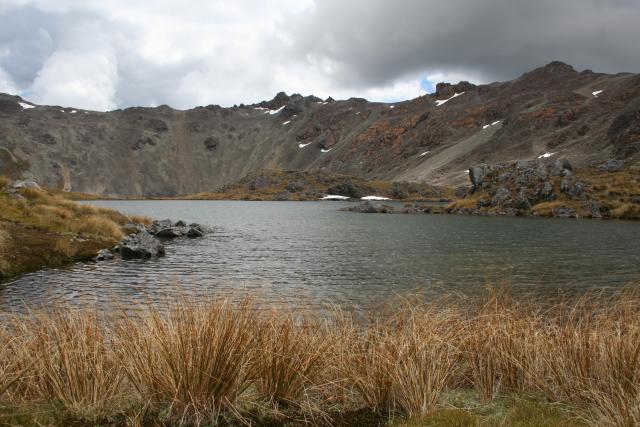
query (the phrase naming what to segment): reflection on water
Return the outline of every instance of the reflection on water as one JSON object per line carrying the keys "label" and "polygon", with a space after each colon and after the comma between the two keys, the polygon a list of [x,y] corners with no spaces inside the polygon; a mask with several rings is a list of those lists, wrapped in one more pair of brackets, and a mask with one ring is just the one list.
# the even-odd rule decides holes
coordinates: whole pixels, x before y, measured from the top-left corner
{"label": "reflection on water", "polygon": [[199,222],[213,227],[215,232],[202,239],[172,241],[167,246],[167,256],[158,260],[79,263],[64,269],[48,269],[24,276],[0,286],[0,309],[11,310],[24,306],[70,303],[82,306],[131,305],[187,294],[198,296],[249,294],[302,306],[330,303],[367,305],[383,301],[391,296],[417,290],[448,289],[472,293],[488,284],[505,283],[542,293],[598,287],[617,287],[640,282],[640,225],[632,222],[619,222],[471,217],[440,215],[372,215],[341,212],[337,209],[349,203],[338,202],[136,201],[106,201],[99,204],[129,213]]}

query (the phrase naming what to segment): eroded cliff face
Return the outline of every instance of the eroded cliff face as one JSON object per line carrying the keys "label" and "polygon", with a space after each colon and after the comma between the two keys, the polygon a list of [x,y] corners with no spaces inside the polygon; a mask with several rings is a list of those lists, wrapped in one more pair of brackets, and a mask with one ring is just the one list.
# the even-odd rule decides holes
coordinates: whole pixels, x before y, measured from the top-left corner
{"label": "eroded cliff face", "polygon": [[118,196],[171,196],[210,191],[260,169],[313,170],[354,175],[359,177],[453,185],[467,182],[467,169],[476,164],[559,156],[569,159],[578,167],[612,158],[624,159],[625,167],[635,168],[640,156],[640,75],[627,74],[607,75],[588,71],[578,72],[566,64],[554,62],[509,82],[478,86],[463,82],[456,85],[440,84],[434,94],[395,104],[372,103],[362,99],[335,101],[280,93],[272,100],[249,106],[230,108],[210,106],[181,111],[166,106],[99,112],[51,106],[36,106],[18,97],[0,94],[0,173],[16,178],[33,178],[43,185],[68,190]]}

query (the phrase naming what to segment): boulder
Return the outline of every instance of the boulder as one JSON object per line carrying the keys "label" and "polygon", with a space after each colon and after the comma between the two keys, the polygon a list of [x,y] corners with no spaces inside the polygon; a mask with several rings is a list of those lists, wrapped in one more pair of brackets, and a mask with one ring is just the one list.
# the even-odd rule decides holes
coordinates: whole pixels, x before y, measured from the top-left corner
{"label": "boulder", "polygon": [[147,258],[163,256],[165,253],[164,245],[156,238],[146,231],[142,231],[136,234],[128,236],[123,239],[119,246],[119,252],[123,259]]}
{"label": "boulder", "polygon": [[473,186],[473,191],[474,191],[481,186],[482,182],[487,175],[491,170],[490,166],[486,164],[481,164],[471,167],[469,170],[469,177],[471,182]]}

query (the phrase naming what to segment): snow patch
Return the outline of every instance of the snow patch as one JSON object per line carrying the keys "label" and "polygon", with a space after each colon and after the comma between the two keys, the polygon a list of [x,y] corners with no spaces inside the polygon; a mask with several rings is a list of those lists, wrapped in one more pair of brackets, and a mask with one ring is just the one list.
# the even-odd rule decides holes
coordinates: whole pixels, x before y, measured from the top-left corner
{"label": "snow patch", "polygon": [[313,142],[308,142],[310,143],[302,144],[303,143],[298,144],[299,148],[303,148],[311,144]]}
{"label": "snow patch", "polygon": [[323,153],[326,153],[332,150],[332,148],[328,149],[321,149],[322,154]]}
{"label": "snow patch", "polygon": [[60,112],[65,113],[65,110],[63,109],[61,109]]}
{"label": "snow patch", "polygon": [[74,114],[78,113],[77,112],[77,110],[73,110],[69,113]]}
{"label": "snow patch", "polygon": [[488,128],[492,125],[488,124],[486,126],[485,124],[482,128],[483,130]]}
{"label": "snow patch", "polygon": [[276,110],[269,110],[269,113],[272,115],[278,114],[285,106],[283,104],[283,106],[279,108]]}
{"label": "snow patch", "polygon": [[496,125],[500,123],[500,121],[495,121],[491,123],[491,127],[492,126]]}
{"label": "snow patch", "polygon": [[422,157],[431,152],[429,151],[427,151],[422,153],[418,156],[421,157]]}
{"label": "snow patch", "polygon": [[262,111],[264,110],[268,110],[267,108],[261,107],[256,107],[253,109]]}
{"label": "snow patch", "polygon": [[546,152],[543,154],[538,156],[537,158],[539,159],[544,158],[548,158],[554,155],[556,153]]}
{"label": "snow patch", "polygon": [[462,92],[460,93],[454,93],[454,95],[447,99],[443,100],[435,100],[436,106],[440,106],[444,104],[450,100],[462,95],[463,94],[466,92]]}
{"label": "snow patch", "polygon": [[360,111],[359,111],[354,114],[358,115],[360,114]]}
{"label": "snow patch", "polygon": [[28,109],[35,108],[35,106],[33,105],[21,102],[18,102],[18,103],[22,108],[23,109]]}
{"label": "snow patch", "polygon": [[396,106],[393,105],[390,105],[389,108],[392,109]]}
{"label": "snow patch", "polygon": [[387,200],[392,200],[389,198],[378,196],[365,196],[360,199],[363,200],[380,201]]}
{"label": "snow patch", "polygon": [[289,120],[284,122],[281,124],[286,125],[288,124],[292,121]]}
{"label": "snow patch", "polygon": [[599,90],[592,92],[592,95],[596,98],[604,91],[602,90]]}
{"label": "snow patch", "polygon": [[327,195],[323,197],[319,200],[347,200],[351,198],[349,197],[339,195]]}

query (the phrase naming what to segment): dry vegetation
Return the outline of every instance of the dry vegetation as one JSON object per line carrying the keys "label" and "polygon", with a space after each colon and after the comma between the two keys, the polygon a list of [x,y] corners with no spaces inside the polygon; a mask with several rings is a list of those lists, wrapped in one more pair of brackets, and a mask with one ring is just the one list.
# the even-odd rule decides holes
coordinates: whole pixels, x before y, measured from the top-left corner
{"label": "dry vegetation", "polygon": [[357,198],[370,195],[377,195],[400,200],[411,200],[438,199],[451,197],[451,190],[426,184],[412,183],[395,183],[387,181],[373,180],[368,180],[352,176],[328,173],[319,171],[298,171],[262,170],[247,175],[238,181],[224,186],[214,192],[201,193],[184,197],[185,199],[222,200],[317,200],[327,194],[334,194]]}
{"label": "dry vegetation", "polygon": [[[585,200],[572,199],[560,190],[560,184],[561,178],[555,177],[551,179],[557,199],[535,204],[527,211],[522,213],[545,217],[553,217],[555,209],[566,208],[574,210],[578,217],[585,218],[593,217],[588,201],[596,201],[604,218],[617,219],[640,219],[640,171],[633,169],[616,172],[605,172],[593,169],[583,169],[577,171],[576,177],[585,184]],[[491,194],[484,190],[466,196],[451,203],[447,208],[448,212],[464,209],[474,210],[478,209],[478,200],[483,199],[491,200]],[[481,211],[498,212],[504,209],[489,206],[480,208]],[[513,194],[517,192],[512,188]]]}
{"label": "dry vegetation", "polygon": [[77,259],[84,259],[95,255],[96,251],[102,248],[111,246],[123,237],[126,224],[133,222],[150,222],[146,217],[129,217],[109,209],[88,205],[84,205],[68,200],[63,194],[40,189],[26,188],[13,195],[3,189],[9,181],[2,177],[0,184],[0,277],[7,276],[41,267],[45,265],[58,265]]}
{"label": "dry vegetation", "polygon": [[331,316],[265,310],[250,302],[176,303],[160,311],[149,307],[134,317],[97,318],[95,313],[67,310],[6,318],[0,339],[1,423],[41,424],[186,425],[461,425],[557,425],[632,426],[640,424],[640,294],[628,292],[615,295],[588,295],[578,300],[553,306],[519,302],[504,293],[494,291],[481,302],[472,303],[451,297],[426,304],[413,300],[379,317],[362,321],[337,310]]}

